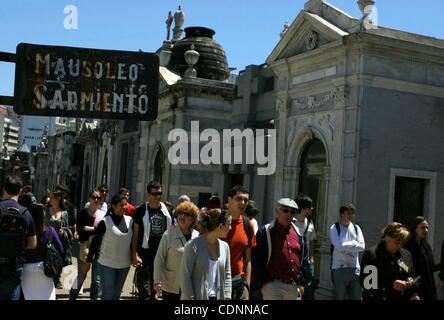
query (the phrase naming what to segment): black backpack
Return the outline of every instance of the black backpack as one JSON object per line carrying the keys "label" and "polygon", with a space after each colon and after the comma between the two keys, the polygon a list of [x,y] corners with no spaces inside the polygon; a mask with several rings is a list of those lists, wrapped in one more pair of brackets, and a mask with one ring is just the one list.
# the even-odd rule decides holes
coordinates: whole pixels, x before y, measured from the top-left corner
{"label": "black backpack", "polygon": [[44,263],[44,272],[46,276],[50,277],[54,277],[57,275],[61,274],[64,264],[63,259],[61,255],[54,246],[51,227],[48,227],[47,231],[48,233],[48,239],[46,251],[46,257]]}
{"label": "black backpack", "polygon": [[249,218],[245,216],[243,216],[243,226],[248,239],[248,243],[250,243],[253,235],[253,230],[251,229],[250,222]]}
{"label": "black backpack", "polygon": [[28,209],[21,207],[20,209],[10,206],[6,206],[5,202],[0,202],[0,257],[17,257],[22,255],[25,251],[27,230],[27,222],[24,216],[24,212]]}
{"label": "black backpack", "polygon": [[[331,253],[330,270],[332,266],[333,254],[334,248],[333,244],[331,244],[331,248],[330,253]],[[339,222],[336,222],[335,225],[335,227],[337,231],[338,237],[340,234],[340,226]],[[358,229],[357,224],[352,223],[354,224],[353,225],[355,229],[356,235],[358,235]]]}

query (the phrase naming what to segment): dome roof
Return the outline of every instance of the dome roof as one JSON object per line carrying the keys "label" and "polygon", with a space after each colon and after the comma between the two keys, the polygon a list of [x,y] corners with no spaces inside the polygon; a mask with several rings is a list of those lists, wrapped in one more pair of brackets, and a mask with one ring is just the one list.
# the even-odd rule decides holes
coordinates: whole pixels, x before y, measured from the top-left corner
{"label": "dome roof", "polygon": [[178,73],[183,76],[185,71],[188,67],[185,61],[184,54],[193,44],[195,49],[200,55],[198,62],[194,67],[197,71],[197,77],[202,78],[223,81],[229,77],[230,71],[228,67],[227,59],[224,50],[218,43],[213,40],[214,30],[203,27],[189,27],[185,29],[185,38],[175,42],[172,52],[171,59],[169,63],[168,68]]}

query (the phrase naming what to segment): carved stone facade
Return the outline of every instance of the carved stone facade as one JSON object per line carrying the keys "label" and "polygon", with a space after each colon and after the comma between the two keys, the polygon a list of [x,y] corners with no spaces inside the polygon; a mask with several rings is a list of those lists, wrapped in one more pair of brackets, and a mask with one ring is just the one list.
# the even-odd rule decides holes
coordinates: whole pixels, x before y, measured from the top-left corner
{"label": "carved stone facade", "polygon": [[[394,192],[397,178],[410,178],[415,177],[424,181],[424,207],[422,211],[436,226],[444,224],[444,216],[437,216],[435,210],[438,203],[444,207],[444,201],[437,198],[434,188],[444,188],[444,183],[439,184],[437,178],[444,169],[444,151],[438,147],[438,141],[444,142],[443,130],[434,120],[444,115],[443,109],[432,107],[444,104],[444,82],[437,73],[426,75],[423,70],[444,70],[444,61],[438,57],[444,55],[444,41],[384,28],[359,33],[361,20],[348,17],[325,2],[311,0],[288,29],[266,61],[276,76],[276,119],[278,134],[278,165],[275,177],[274,201],[282,197],[294,197],[301,192],[308,192],[303,180],[308,171],[316,172],[318,184],[315,200],[318,238],[317,274],[320,280],[319,296],[331,297],[329,228],[338,218],[338,209],[341,203],[348,201],[354,202],[358,209],[357,221],[362,228],[368,246],[376,244],[379,239],[378,231],[388,222],[396,218]],[[304,172],[306,153],[313,141],[320,141],[325,151],[325,161],[320,169],[314,161]],[[436,231],[428,237],[433,245],[438,246],[443,237],[442,230]],[[374,1],[359,1],[368,4]],[[404,117],[412,112],[411,117]],[[420,100],[413,97],[421,96]]]}

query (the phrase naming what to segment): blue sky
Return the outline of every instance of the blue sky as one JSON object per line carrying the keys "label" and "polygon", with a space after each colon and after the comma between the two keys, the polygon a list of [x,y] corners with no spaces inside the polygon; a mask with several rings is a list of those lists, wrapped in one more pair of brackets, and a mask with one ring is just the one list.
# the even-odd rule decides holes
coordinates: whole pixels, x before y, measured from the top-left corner
{"label": "blue sky", "polygon": [[[230,66],[241,70],[250,64],[262,64],[277,43],[285,21],[292,22],[303,7],[305,0],[226,0],[222,1],[206,0],[136,0],[116,1],[94,0],[0,0],[0,51],[15,52],[16,45],[21,42],[51,45],[60,45],[95,48],[153,52],[159,48],[166,36],[165,20],[169,11],[175,11],[180,3],[185,14],[185,26],[204,26],[216,30],[215,40],[225,48]],[[444,0],[376,0],[379,25],[444,39]],[[13,95],[14,71],[14,64],[0,62],[0,95]],[[63,24],[65,18],[64,7],[71,4],[78,8],[78,30],[65,30]],[[329,0],[328,2],[356,17],[360,17],[357,0]]]}

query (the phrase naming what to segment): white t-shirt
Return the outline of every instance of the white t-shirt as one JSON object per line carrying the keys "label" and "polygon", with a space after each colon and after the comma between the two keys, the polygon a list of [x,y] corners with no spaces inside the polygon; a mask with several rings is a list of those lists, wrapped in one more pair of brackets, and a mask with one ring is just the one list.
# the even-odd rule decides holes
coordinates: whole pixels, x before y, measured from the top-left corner
{"label": "white t-shirt", "polygon": [[[293,221],[296,227],[298,232],[301,236],[306,236],[307,241],[312,241],[316,239],[317,236],[316,233],[314,225],[312,221],[308,222],[308,221],[307,217],[305,217],[303,222],[299,221],[296,217]],[[307,230],[307,226],[308,224],[308,228]]]}
{"label": "white t-shirt", "polygon": [[217,295],[217,285],[216,281],[217,279],[218,261],[216,260],[209,259],[209,273],[208,280],[209,284],[208,289],[208,297],[216,297]]}

